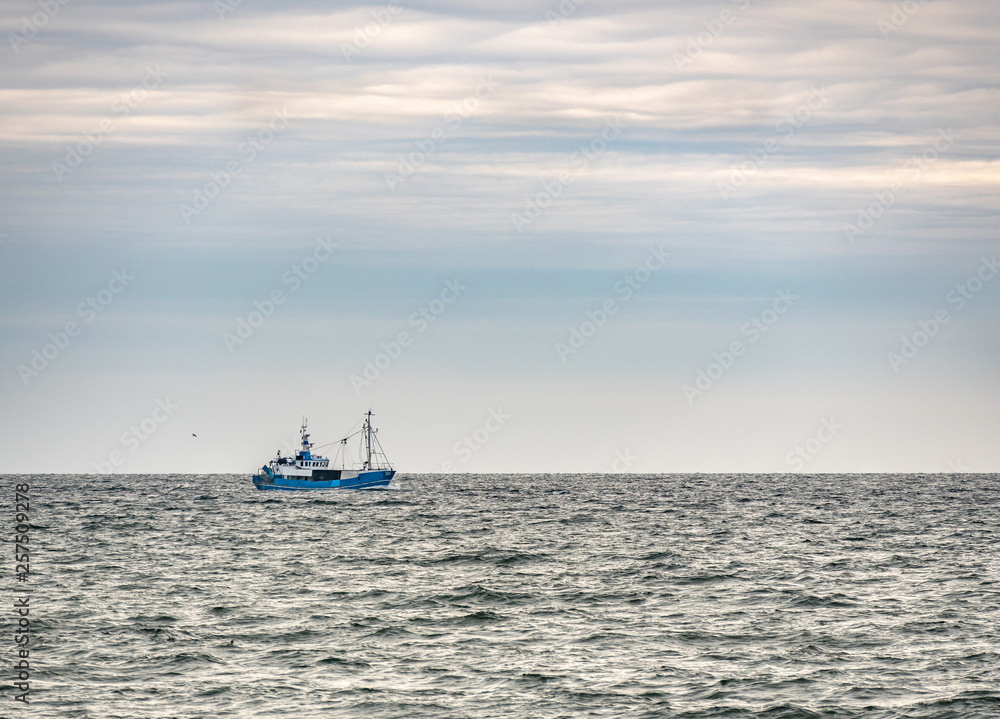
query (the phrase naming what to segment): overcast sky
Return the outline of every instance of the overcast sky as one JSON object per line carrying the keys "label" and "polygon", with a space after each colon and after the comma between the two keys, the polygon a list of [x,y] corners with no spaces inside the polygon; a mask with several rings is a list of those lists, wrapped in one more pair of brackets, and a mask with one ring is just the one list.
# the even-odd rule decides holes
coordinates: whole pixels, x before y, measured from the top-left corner
{"label": "overcast sky", "polygon": [[249,472],[294,442],[304,415],[318,444],[338,439],[371,407],[389,458],[404,472],[670,472],[997,471],[1000,467],[1000,278],[998,272],[1000,4],[986,0],[786,2],[582,1],[326,3],[237,0],[150,3],[23,0],[0,5],[3,113],[0,122],[0,470],[11,472]]}

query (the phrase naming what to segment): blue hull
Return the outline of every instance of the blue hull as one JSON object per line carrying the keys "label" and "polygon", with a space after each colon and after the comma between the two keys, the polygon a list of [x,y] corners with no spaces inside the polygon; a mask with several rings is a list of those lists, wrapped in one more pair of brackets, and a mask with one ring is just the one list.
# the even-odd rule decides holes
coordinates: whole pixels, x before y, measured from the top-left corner
{"label": "blue hull", "polygon": [[277,475],[272,478],[266,474],[253,476],[253,482],[255,487],[260,490],[285,490],[290,491],[309,490],[344,489],[363,489],[388,486],[395,474],[395,470],[375,470],[359,473],[358,477],[330,480],[315,480],[290,478]]}

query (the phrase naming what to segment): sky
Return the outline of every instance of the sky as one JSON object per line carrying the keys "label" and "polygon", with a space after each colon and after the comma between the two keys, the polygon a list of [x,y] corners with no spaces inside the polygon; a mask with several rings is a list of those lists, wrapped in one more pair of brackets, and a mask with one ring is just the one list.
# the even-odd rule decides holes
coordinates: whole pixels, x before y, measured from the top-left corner
{"label": "sky", "polygon": [[331,3],[286,1],[110,2],[16,0],[0,4],[0,400],[0,471],[12,473],[247,473],[294,445],[304,416],[317,445],[338,440],[371,408],[385,452],[400,472],[996,472],[1000,467],[1000,273],[997,211],[1000,207],[1000,4],[986,0],[838,0],[834,2],[582,0]]}

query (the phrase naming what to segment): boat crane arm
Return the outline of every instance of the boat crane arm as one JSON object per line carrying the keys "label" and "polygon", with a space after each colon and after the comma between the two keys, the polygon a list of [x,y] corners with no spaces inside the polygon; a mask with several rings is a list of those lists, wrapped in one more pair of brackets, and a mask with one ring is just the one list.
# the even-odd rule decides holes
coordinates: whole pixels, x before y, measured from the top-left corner
{"label": "boat crane arm", "polygon": [[[363,432],[365,427],[361,427],[356,431],[348,435],[341,439],[325,444],[317,446],[316,449],[322,449],[333,445],[339,443],[345,443],[349,439]],[[354,424],[357,426],[357,423]]]}

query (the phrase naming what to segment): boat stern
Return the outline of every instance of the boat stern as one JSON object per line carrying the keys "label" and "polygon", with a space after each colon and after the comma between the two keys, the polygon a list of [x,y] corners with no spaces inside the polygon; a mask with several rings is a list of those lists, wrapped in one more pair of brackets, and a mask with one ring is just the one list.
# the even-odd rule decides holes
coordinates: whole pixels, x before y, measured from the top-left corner
{"label": "boat stern", "polygon": [[254,486],[258,489],[269,489],[274,487],[274,478],[268,466],[261,467],[261,473],[252,475],[252,479]]}

